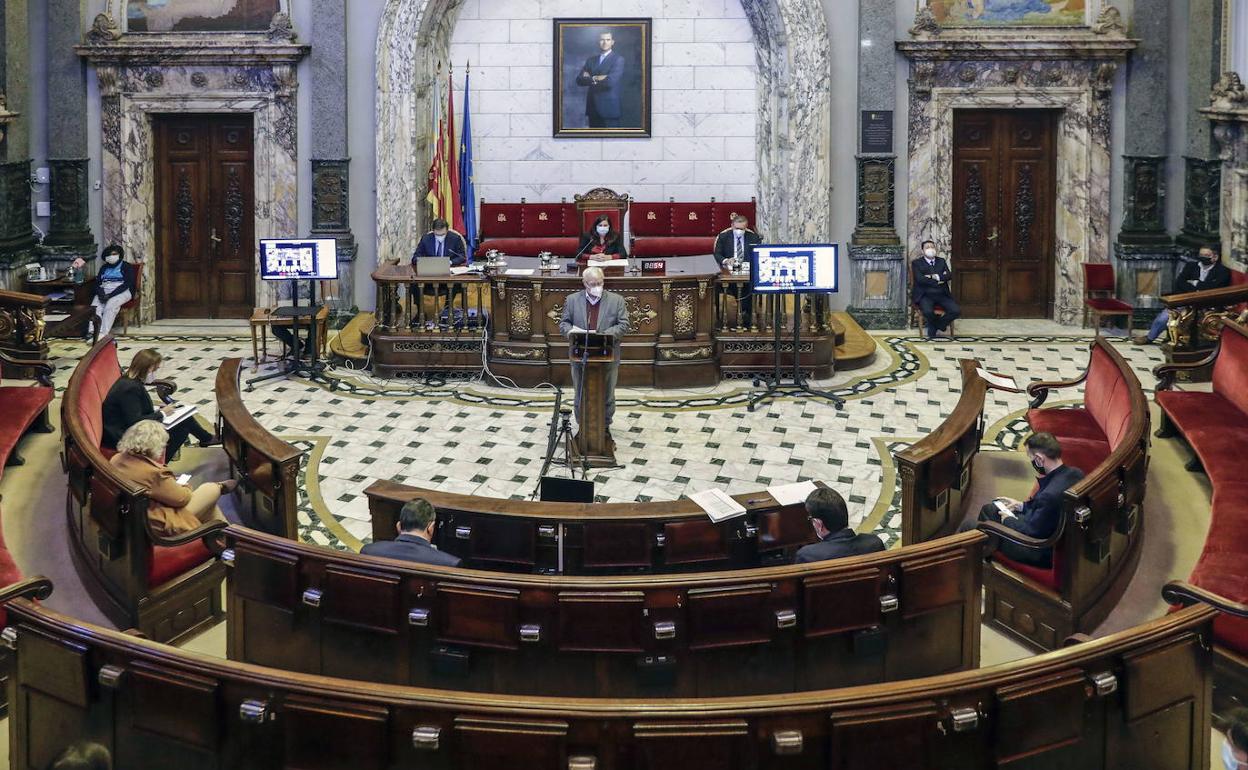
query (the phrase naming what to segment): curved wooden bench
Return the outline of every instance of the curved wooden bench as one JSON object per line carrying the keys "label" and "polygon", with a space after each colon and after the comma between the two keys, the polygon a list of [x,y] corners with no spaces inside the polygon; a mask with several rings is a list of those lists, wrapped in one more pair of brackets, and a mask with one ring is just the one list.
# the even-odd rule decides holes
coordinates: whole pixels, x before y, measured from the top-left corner
{"label": "curved wooden bench", "polygon": [[953,411],[936,429],[906,449],[894,455],[901,481],[902,544],[919,543],[954,533],[965,516],[966,494],[971,490],[973,461],[979,451],[984,431],[984,406],[988,384],[977,372],[980,362],[972,359],[963,359],[958,362],[962,377],[962,391]]}
{"label": "curved wooden bench", "polygon": [[[1071,381],[1034,383],[1026,389],[1033,399],[1028,419],[1034,430],[1053,432],[1063,445],[1063,461],[1085,471],[1085,478],[1064,492],[1063,513],[1055,534],[1045,540],[1033,539],[994,522],[980,523],[980,528],[1007,540],[1035,548],[1053,548],[1053,568],[1043,569],[1015,563],[996,554],[985,574],[985,621],[1039,649],[1052,649],[1071,633],[1090,632],[1106,617],[1126,589],[1138,563],[1143,532],[1142,508],[1147,474],[1150,414],[1143,390],[1130,366],[1105,338],[1097,336],[1090,345],[1090,365],[1081,376]],[[1088,397],[1109,402],[1085,401],[1089,409],[1039,408],[1051,390],[1075,386],[1087,380]]]}
{"label": "curved wooden bench", "polygon": [[22,372],[32,373],[37,385],[0,385],[0,476],[5,466],[20,466],[26,461],[17,453],[17,446],[21,439],[31,431],[49,433],[54,430],[48,418],[49,407],[54,396],[54,390],[51,378],[53,366],[40,361],[14,359],[0,351],[0,374],[7,375],[7,380],[16,377]]}
{"label": "curved wooden bench", "polygon": [[42,768],[70,742],[87,739],[106,745],[117,767],[274,768],[382,770],[399,767],[556,769],[561,768],[727,770],[762,768],[840,768],[1139,767],[1204,770],[1210,766],[1210,652],[1202,643],[1215,613],[1208,607],[1189,608],[1123,632],[1009,664],[910,681],[795,694],[706,699],[579,699],[483,695],[365,683],[294,673],[196,654],[79,622],[18,598],[9,603],[12,625],[3,636],[17,656],[12,713],[13,767]]}
{"label": "curved wooden bench", "polygon": [[228,646],[230,659],[326,675],[482,692],[573,695],[713,695],[796,691],[896,679],[971,668],[979,663],[980,581],[984,535],[975,532],[893,551],[809,564],[669,576],[581,577],[509,574],[409,563],[294,542],[233,526],[226,531]]}
{"label": "curved wooden bench", "polygon": [[430,501],[439,513],[434,545],[463,559],[463,566],[510,571],[580,574],[635,572],[664,572],[748,567],[791,562],[795,549],[816,539],[802,503],[782,507],[764,490],[734,497],[748,512],[718,524],[711,521],[700,507],[688,499],[645,503],[564,503],[524,501],[440,492],[387,481],[376,481],[367,488],[374,541],[394,539],[399,512],[404,502],[420,496]]}
{"label": "curved wooden bench", "polygon": [[298,473],[303,453],[299,449],[269,433],[247,410],[242,400],[240,390],[241,358],[230,358],[222,361],[215,382],[215,392],[218,409],[218,427],[224,449],[229,459],[231,476],[239,480],[241,492],[238,498],[244,502],[239,514],[248,526],[288,538],[298,539]]}
{"label": "curved wooden bench", "polygon": [[222,522],[211,523],[178,537],[164,537],[149,528],[147,489],[118,474],[100,447],[102,431],[101,406],[111,386],[121,375],[114,338],[105,336],[79,360],[62,400],[62,462],[68,476],[66,510],[75,565],[89,577],[84,581],[103,611],[121,628],[134,627],[156,641],[180,640],[199,632],[221,620],[220,584],[225,571],[203,544],[202,537],[225,526]]}
{"label": "curved wooden bench", "polygon": [[[1248,450],[1248,329],[1230,322],[1223,322],[1217,345],[1205,359],[1186,364],[1160,365],[1155,371],[1159,379],[1155,396],[1163,415],[1159,436],[1180,435],[1191,447],[1213,486],[1210,527],[1201,553],[1186,583],[1171,583],[1163,594],[1173,603],[1207,602],[1224,612],[1214,623],[1215,669],[1215,704],[1219,713],[1248,703],[1248,538],[1248,484],[1243,471],[1243,459]],[[1185,370],[1211,370],[1211,391],[1173,391],[1175,377]]]}

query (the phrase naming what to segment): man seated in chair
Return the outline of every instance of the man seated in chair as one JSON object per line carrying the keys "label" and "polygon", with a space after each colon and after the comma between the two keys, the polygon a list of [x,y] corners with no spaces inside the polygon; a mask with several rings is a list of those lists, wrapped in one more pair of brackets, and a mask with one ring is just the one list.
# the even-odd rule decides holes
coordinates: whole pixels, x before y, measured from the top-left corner
{"label": "man seated in chair", "polygon": [[[432,229],[422,237],[412,255],[412,267],[417,267],[417,258],[430,257],[447,257],[452,267],[463,266],[471,261],[465,240],[462,235],[450,229],[447,220],[438,217],[432,221]],[[433,285],[425,284],[423,290],[425,296],[446,296],[446,303],[453,305],[464,292],[463,286],[455,283],[450,290],[444,288],[446,284]]]}
{"label": "man seated in chair", "polygon": [[[1229,269],[1221,263],[1219,256],[1212,246],[1206,245],[1199,249],[1197,261],[1187,263],[1176,278],[1171,293],[1176,294],[1221,288],[1231,285],[1231,274]],[[1154,319],[1148,332],[1143,335],[1136,335],[1133,339],[1134,344],[1152,344],[1166,331],[1170,315],[1168,308],[1163,307]]]}
{"label": "man seated in chair", "polygon": [[820,542],[808,544],[797,551],[794,563],[806,563],[884,551],[885,545],[881,538],[873,533],[859,534],[849,527],[847,505],[839,493],[832,489],[821,487],[811,492],[805,502],[808,517]]}
{"label": "man seated in chair", "polygon": [[[967,531],[976,528],[978,522],[994,521],[1029,537],[1043,539],[1051,537],[1059,526],[1063,510],[1063,493],[1085,476],[1082,470],[1064,465],[1061,459],[1062,449],[1059,440],[1050,432],[1033,433],[1024,441],[1024,448],[1031,466],[1040,478],[1035,493],[1026,502],[1007,497],[999,497],[983,506],[976,521],[965,521],[958,531]],[[1050,568],[1052,563],[1052,548],[1037,549],[1002,540],[997,550],[1012,561],[1042,568]],[[1008,508],[1008,515],[1000,508]]]}
{"label": "man seated in chair", "polygon": [[[720,232],[714,244],[713,255],[717,263],[722,267],[731,261],[750,263],[750,248],[762,242],[762,237],[748,228],[748,219],[744,215],[734,214],[731,219],[731,227]],[[748,281],[742,288],[725,287],[739,302],[742,326],[748,330],[752,325],[752,290]]]}
{"label": "man seated in chair", "polygon": [[[926,335],[929,340],[935,338],[938,332],[945,331],[961,314],[960,307],[950,292],[951,271],[945,259],[938,256],[935,241],[927,240],[921,244],[923,255],[910,263],[913,276],[912,301],[918,305],[926,325]],[[943,311],[943,315],[937,315],[935,309],[938,305]]]}
{"label": "man seated in chair", "polygon": [[436,510],[430,502],[422,498],[415,498],[404,504],[400,511],[399,519],[396,525],[398,535],[394,541],[375,541],[362,547],[361,554],[435,565],[455,567],[460,566],[461,560],[453,555],[440,552],[432,543],[436,527]]}

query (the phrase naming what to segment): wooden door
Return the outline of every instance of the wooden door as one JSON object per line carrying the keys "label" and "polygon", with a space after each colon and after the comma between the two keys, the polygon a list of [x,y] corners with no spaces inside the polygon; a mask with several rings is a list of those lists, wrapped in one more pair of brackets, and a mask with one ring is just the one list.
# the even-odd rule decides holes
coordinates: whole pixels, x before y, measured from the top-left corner
{"label": "wooden door", "polygon": [[253,137],[251,114],[220,115],[188,114],[154,116],[156,170],[157,274],[157,316],[168,318],[248,318],[254,305],[255,263]]}
{"label": "wooden door", "polygon": [[953,291],[967,317],[1048,317],[1051,313],[1055,258],[1055,112],[1043,110],[956,110],[954,120],[954,152],[952,246]]}

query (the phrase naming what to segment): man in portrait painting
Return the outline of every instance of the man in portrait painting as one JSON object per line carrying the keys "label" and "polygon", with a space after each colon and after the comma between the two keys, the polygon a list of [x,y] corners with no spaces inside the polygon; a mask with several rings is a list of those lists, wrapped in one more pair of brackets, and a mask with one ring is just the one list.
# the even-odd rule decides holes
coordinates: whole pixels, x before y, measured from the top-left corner
{"label": "man in portrait painting", "polygon": [[576,80],[577,85],[587,88],[585,113],[590,128],[619,127],[621,113],[620,88],[625,66],[622,56],[614,52],[614,37],[611,31],[600,33],[598,43],[600,53],[589,56]]}

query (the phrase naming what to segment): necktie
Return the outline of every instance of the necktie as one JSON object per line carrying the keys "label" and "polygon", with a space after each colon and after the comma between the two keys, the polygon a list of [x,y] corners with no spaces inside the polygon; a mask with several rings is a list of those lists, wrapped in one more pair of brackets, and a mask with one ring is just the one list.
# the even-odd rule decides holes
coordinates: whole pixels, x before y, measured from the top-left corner
{"label": "necktie", "polygon": [[743,236],[738,232],[735,237],[734,258],[738,260],[742,259],[743,255]]}
{"label": "necktie", "polygon": [[437,256],[444,256],[443,251],[444,245],[444,241],[440,240],[437,243]]}

